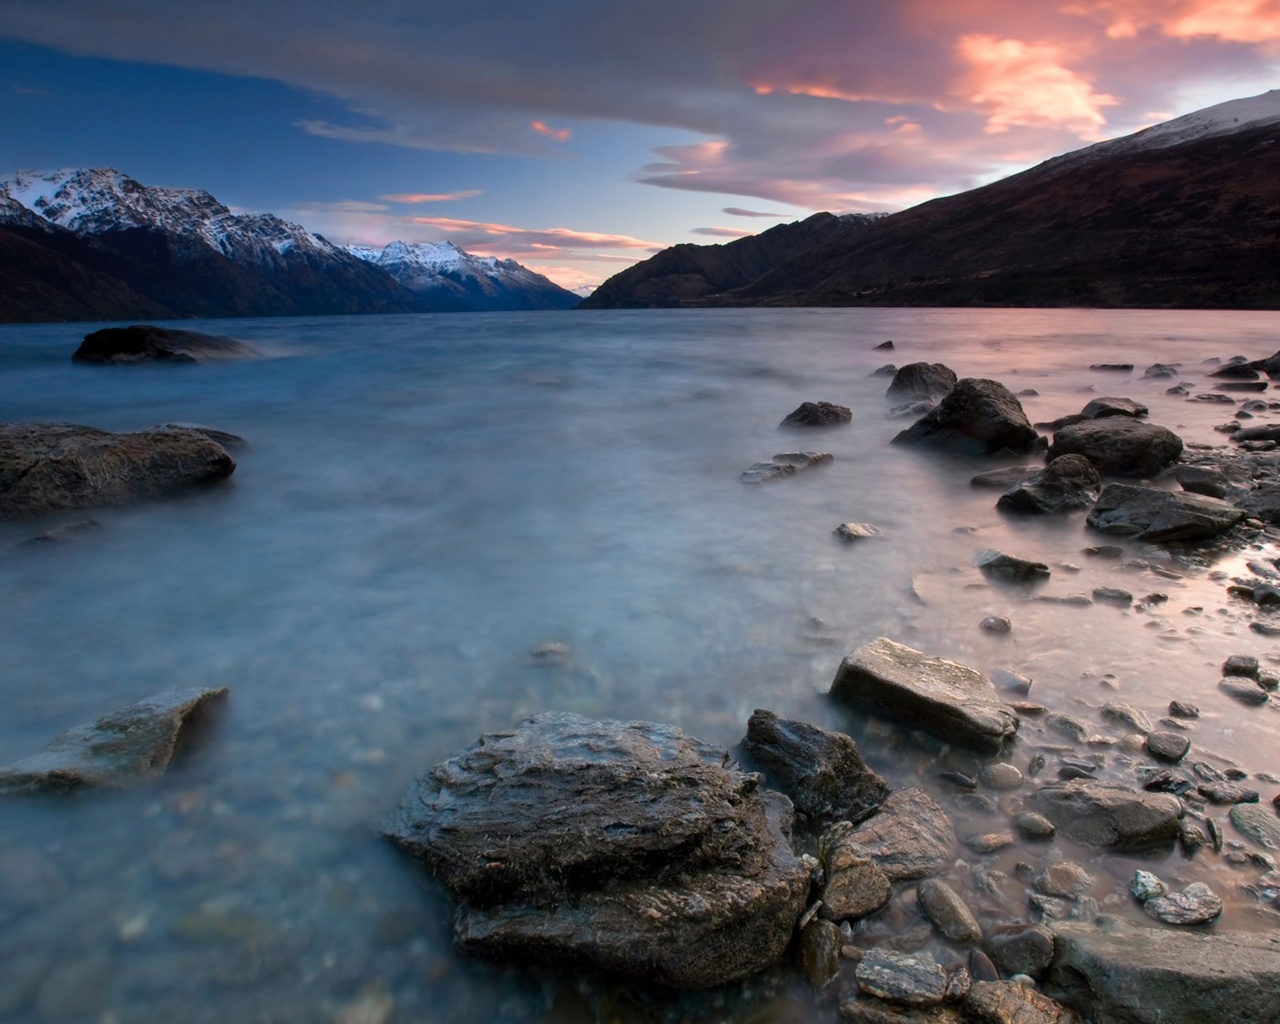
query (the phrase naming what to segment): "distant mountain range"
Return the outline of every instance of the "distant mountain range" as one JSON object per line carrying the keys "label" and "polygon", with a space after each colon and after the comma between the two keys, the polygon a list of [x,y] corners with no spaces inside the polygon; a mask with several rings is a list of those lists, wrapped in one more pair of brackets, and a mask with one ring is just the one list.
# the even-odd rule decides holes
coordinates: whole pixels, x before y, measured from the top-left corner
{"label": "distant mountain range", "polygon": [[512,261],[470,256],[453,245],[392,245],[381,251],[349,251],[272,214],[235,214],[206,191],[147,187],[110,168],[19,175],[0,184],[0,321],[95,320],[571,308],[580,298]]}
{"label": "distant mountain range", "polygon": [[[1262,95],[1216,105],[1121,138],[1069,153],[982,188],[933,201],[869,223],[850,223],[795,251],[790,243],[773,247],[770,237],[801,240],[815,217],[720,246],[676,246],[602,283],[582,307],[683,306],[1038,306],[1280,308],[1280,89]],[[691,288],[689,267],[715,267]]]}

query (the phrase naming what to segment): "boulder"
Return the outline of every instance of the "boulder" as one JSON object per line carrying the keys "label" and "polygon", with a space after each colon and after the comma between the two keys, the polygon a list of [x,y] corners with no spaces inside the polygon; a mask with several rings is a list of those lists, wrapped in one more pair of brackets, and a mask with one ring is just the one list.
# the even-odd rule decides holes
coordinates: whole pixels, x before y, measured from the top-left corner
{"label": "boulder", "polygon": [[1050,991],[1096,1024],[1165,1024],[1198,1021],[1238,1024],[1270,1024],[1280,1019],[1280,937],[1272,931],[1253,932],[1223,931],[1207,934],[1138,926],[1115,920],[1101,927],[1075,923],[1054,924],[1056,954],[1049,975]]}
{"label": "boulder", "polygon": [[1273,379],[1280,379],[1280,350],[1268,358],[1253,361],[1248,364],[1251,368],[1260,371]]}
{"label": "boulder", "polygon": [[996,750],[1015,735],[1020,721],[1014,709],[999,699],[991,681],[972,668],[940,658],[932,657],[882,636],[844,657],[829,690],[833,697],[891,719],[927,730],[943,739],[984,750]]}
{"label": "boulder", "polygon": [[941,965],[929,954],[911,954],[884,947],[876,947],[867,951],[856,967],[855,974],[860,991],[876,997],[915,1006],[930,1006],[942,1003],[947,994],[947,976]]}
{"label": "boulder", "polygon": [[954,371],[943,364],[935,363],[915,362],[897,369],[886,393],[887,398],[899,403],[940,399],[954,387],[958,378]]}
{"label": "boulder", "polygon": [[1100,474],[1114,476],[1152,477],[1178,460],[1183,450],[1183,443],[1180,437],[1166,428],[1125,416],[1113,416],[1083,422],[1063,429],[1055,433],[1047,454],[1049,461],[1070,454],[1082,455],[1090,461]]}
{"label": "boulder", "polygon": [[1113,416],[1139,417],[1147,415],[1149,410],[1145,405],[1131,399],[1123,397],[1100,397],[1092,400],[1085,405],[1080,414],[1083,419],[1087,420],[1098,419]]}
{"label": "boulder", "polygon": [[1030,986],[1013,981],[975,982],[969,990],[962,1007],[962,1014],[966,1024],[1078,1024],[1078,1017],[1068,1008],[1040,993]]}
{"label": "boulder", "polygon": [[1004,926],[990,935],[989,944],[991,957],[997,965],[1009,974],[1024,974],[1038,979],[1052,961],[1054,952],[1054,936],[1050,928],[1042,924]]}
{"label": "boulder", "polygon": [[643,722],[595,721],[569,713],[542,713],[519,723],[512,731],[483,736],[477,744],[420,776],[384,828],[384,835],[424,862],[460,902],[454,926],[458,950],[510,962],[605,970],[676,988],[707,988],[746,977],[779,957],[786,949],[809,890],[809,872],[793,854],[788,837],[790,804],[783,796],[761,792],[758,777],[731,766],[726,749],[691,738],[675,727]]}
{"label": "boulder", "polygon": [[920,907],[942,935],[951,941],[961,945],[981,942],[982,931],[974,915],[956,892],[941,879],[931,878],[920,881],[917,887],[917,897]]}
{"label": "boulder", "polygon": [[789,476],[806,469],[833,461],[833,457],[830,453],[814,452],[791,452],[775,454],[770,462],[755,463],[740,475],[740,480],[745,483],[754,484],[768,482],[785,476]]}
{"label": "boulder", "polygon": [[1049,514],[1088,508],[1094,504],[1100,495],[1102,484],[1100,476],[1088,459],[1079,455],[1064,455],[1054,460],[1043,470],[1011,487],[997,501],[997,508],[1006,511]]}
{"label": "boulder", "polygon": [[15,423],[0,425],[0,518],[24,518],[81,508],[127,504],[182,488],[219,482],[234,473],[235,462],[224,448],[197,430],[170,427],[122,435],[90,427],[65,424]]}
{"label": "boulder", "polygon": [[185,689],[166,690],[84,725],[72,729],[55,739],[43,752],[0,770],[0,793],[68,790],[80,787],[123,788],[163,775],[172,758],[183,733],[211,704],[227,696],[227,689]]}
{"label": "boulder", "polygon": [[1034,799],[1036,809],[1052,821],[1060,834],[1084,846],[1125,851],[1135,851],[1171,845],[1177,839],[1181,805],[1177,798],[1170,795],[1135,790],[1121,784],[1087,779],[1074,779],[1064,783],[1046,786],[1036,792]]}
{"label": "boulder", "polygon": [[1280,851],[1280,818],[1274,808],[1257,803],[1239,803],[1231,808],[1229,815],[1231,822],[1241,834],[1256,845],[1266,850]]}
{"label": "boulder", "polygon": [[893,894],[892,884],[869,851],[853,838],[853,827],[848,821],[835,824],[819,837],[818,852],[824,874],[821,915],[832,920],[857,920],[874,912],[888,903]]}
{"label": "boulder", "polygon": [[1237,508],[1272,525],[1280,524],[1280,484],[1264,484],[1236,501]]}
{"label": "boulder", "polygon": [[1219,499],[1225,499],[1231,491],[1231,483],[1221,470],[1206,466],[1180,466],[1174,475],[1184,490]]}
{"label": "boulder", "polygon": [[198,363],[256,357],[261,354],[253,347],[235,339],[188,330],[166,328],[149,325],[135,325],[121,328],[106,328],[88,334],[72,356],[73,361],[98,364],[132,364],[146,362]]}
{"label": "boulder", "polygon": [[1184,491],[1176,492],[1128,484],[1108,483],[1085,520],[1089,525],[1103,532],[1153,542],[1206,540],[1227,531],[1245,517],[1245,512],[1219,499]]}
{"label": "boulder", "polygon": [[1031,582],[1048,578],[1052,574],[1047,564],[1024,559],[991,549],[983,549],[975,558],[975,566],[988,575],[1018,583]]}
{"label": "boulder", "polygon": [[757,709],[750,717],[743,746],[750,759],[763,770],[776,787],[789,796],[797,809],[819,825],[841,820],[857,823],[873,813],[889,796],[891,788],[884,778],[868,767],[851,737],[796,720],[784,720],[771,711]]}
{"label": "boulder", "polygon": [[1003,467],[977,474],[970,479],[970,486],[1004,491],[1037,476],[1041,473],[1041,469],[1035,466],[1018,465],[1014,466]]}
{"label": "boulder", "polygon": [[1035,449],[1040,438],[1029,422],[1018,399],[1005,386],[994,380],[966,378],[956,383],[936,408],[893,438],[893,444],[919,444],[972,454],[992,454],[1007,451],[1026,454]]}
{"label": "boulder", "polygon": [[954,842],[954,831],[950,820],[940,806],[922,790],[914,788],[893,793],[876,814],[849,833],[849,842],[858,844],[872,857],[890,881],[919,879],[935,874],[948,862]]}
{"label": "boulder", "polygon": [[1244,428],[1233,433],[1231,439],[1236,442],[1253,441],[1280,441],[1280,424],[1272,424]]}
{"label": "boulder", "polygon": [[822,401],[823,402],[805,402],[784,418],[778,427],[823,427],[840,425],[851,422],[853,412],[848,408],[834,403]]}
{"label": "boulder", "polygon": [[1215,919],[1223,913],[1223,902],[1205,883],[1195,882],[1178,891],[1150,898],[1143,903],[1143,910],[1148,916],[1165,924],[1181,926],[1191,926],[1203,924]]}

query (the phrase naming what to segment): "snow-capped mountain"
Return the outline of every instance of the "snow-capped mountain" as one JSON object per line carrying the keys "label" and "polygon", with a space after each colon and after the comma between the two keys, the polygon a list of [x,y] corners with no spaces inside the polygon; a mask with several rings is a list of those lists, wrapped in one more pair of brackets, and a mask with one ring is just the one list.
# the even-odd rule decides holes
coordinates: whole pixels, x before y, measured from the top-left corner
{"label": "snow-capped mountain", "polygon": [[409,243],[394,241],[381,249],[355,245],[346,247],[349,253],[382,269],[408,290],[423,297],[433,297],[440,302],[456,303],[459,308],[495,310],[500,309],[568,309],[577,305],[579,297],[515,261],[470,254],[451,242],[429,243]]}

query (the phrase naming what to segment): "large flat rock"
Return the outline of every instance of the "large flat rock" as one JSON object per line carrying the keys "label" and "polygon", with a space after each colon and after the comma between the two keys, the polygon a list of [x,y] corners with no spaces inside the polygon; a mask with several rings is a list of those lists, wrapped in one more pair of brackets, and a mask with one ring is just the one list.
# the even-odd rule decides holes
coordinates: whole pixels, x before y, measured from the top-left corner
{"label": "large flat rock", "polygon": [[966,378],[958,381],[937,406],[914,424],[894,437],[892,444],[917,444],[970,454],[992,454],[1002,452],[1028,453],[1036,447],[1039,436],[1027,418],[1017,397],[998,381],[978,378]]}
{"label": "large flat rock", "polygon": [[77,362],[107,364],[131,364],[147,362],[197,363],[257,357],[261,353],[244,342],[228,337],[181,329],[165,328],[152,325],[133,325],[128,327],[105,328],[86,335],[71,359]]}
{"label": "large flat rock", "polygon": [[1042,787],[1034,796],[1035,808],[1056,826],[1058,833],[1086,846],[1103,849],[1140,850],[1172,845],[1177,838],[1181,804],[1173,795],[1138,791],[1122,784],[1076,778],[1068,782]]}
{"label": "large flat rock", "polygon": [[1020,721],[1014,708],[999,700],[992,682],[972,668],[923,653],[882,636],[845,656],[829,689],[831,696],[882,716],[927,730],[940,738],[979,749],[996,750],[1015,735]]}
{"label": "large flat rock", "polygon": [[1182,438],[1167,428],[1122,415],[1089,420],[1063,428],[1055,433],[1047,456],[1051,460],[1066,454],[1083,455],[1104,476],[1150,477],[1176,462],[1183,450]]}
{"label": "large flat rock", "polygon": [[921,789],[913,788],[893,793],[877,814],[841,838],[841,843],[853,844],[867,853],[890,881],[923,879],[936,874],[951,860],[955,838],[953,826],[945,811]]}
{"label": "large flat rock", "polygon": [[1168,491],[1135,485],[1108,483],[1086,518],[1089,525],[1103,532],[1154,542],[1191,541],[1213,538],[1231,528],[1246,516],[1246,512],[1220,499],[1187,491]]}
{"label": "large flat rock", "polygon": [[1280,936],[1271,931],[1195,933],[1165,928],[1147,928],[1112,920],[1104,927],[1074,923],[1055,923],[1055,954],[1048,978],[1050,991],[1096,1024],[1172,1024],[1176,1022],[1218,1022],[1234,1024],[1273,1024],[1280,1019]]}

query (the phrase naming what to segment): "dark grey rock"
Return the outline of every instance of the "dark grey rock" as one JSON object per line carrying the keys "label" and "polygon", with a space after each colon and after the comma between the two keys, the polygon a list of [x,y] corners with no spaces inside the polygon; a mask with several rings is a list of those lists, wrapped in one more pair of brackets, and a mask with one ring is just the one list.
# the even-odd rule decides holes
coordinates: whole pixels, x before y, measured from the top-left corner
{"label": "dark grey rock", "polygon": [[743,745],[746,752],[776,786],[790,797],[797,810],[821,825],[840,820],[859,822],[875,811],[889,796],[891,788],[884,778],[867,766],[852,738],[800,721],[782,719],[771,711],[758,709],[751,715]]}
{"label": "dark grey rock", "polygon": [[949,818],[939,805],[920,789],[914,788],[893,793],[878,813],[850,833],[850,840],[865,848],[890,881],[918,879],[936,874],[949,859],[954,841],[954,832]]}
{"label": "dark grey rock", "polygon": [[1220,690],[1243,704],[1254,706],[1259,706],[1268,702],[1268,693],[1256,681],[1242,677],[1232,677],[1222,678],[1218,684]]}
{"label": "dark grey rock", "polygon": [[1116,587],[1096,587],[1092,592],[1092,596],[1095,601],[1120,607],[1129,607],[1133,602],[1134,598],[1131,592]]}
{"label": "dark grey rock", "polygon": [[1253,381],[1259,379],[1259,373],[1246,362],[1229,362],[1208,373],[1208,377]]}
{"label": "dark grey rock", "polygon": [[1047,564],[1024,559],[990,549],[985,549],[976,555],[974,565],[988,575],[1019,583],[1030,582],[1048,578],[1051,574]]}
{"label": "dark grey rock", "polygon": [[998,499],[997,508],[1008,511],[1044,514],[1052,514],[1092,507],[1101,492],[1102,482],[1098,473],[1086,458],[1076,455],[1064,455],[1054,460],[1041,472],[1030,478],[1015,484]]}
{"label": "dark grey rock", "polygon": [[1260,796],[1258,791],[1240,786],[1227,782],[1208,782],[1198,785],[1197,790],[1204,799],[1210,803],[1221,806],[1258,803]]}
{"label": "dark grey rock", "polygon": [[815,917],[805,925],[800,934],[799,949],[800,966],[814,991],[821,991],[839,974],[840,952],[843,942],[843,936],[839,927],[830,921]]}
{"label": "dark grey rock", "polygon": [[1275,809],[1258,803],[1240,803],[1232,807],[1229,813],[1230,821],[1242,835],[1256,845],[1267,850],[1280,850],[1280,820]]}
{"label": "dark grey rock", "polygon": [[948,740],[982,749],[997,749],[1016,734],[1019,722],[1016,711],[998,699],[992,682],[972,668],[930,656],[882,636],[844,657],[829,691],[833,697],[891,719],[906,722]]}
{"label": "dark grey rock", "polygon": [[1036,809],[1050,819],[1064,836],[1085,846],[1122,850],[1140,850],[1171,845],[1178,835],[1178,822],[1182,810],[1179,802],[1174,796],[1138,791],[1120,784],[1093,780],[1077,779],[1068,782],[1046,786],[1036,792],[1034,800]]}
{"label": "dark grey rock", "polygon": [[780,453],[774,456],[770,462],[755,463],[740,475],[741,482],[752,484],[764,483],[786,476],[793,475],[802,470],[834,461],[831,453],[811,452],[794,452],[792,453]]}
{"label": "dark grey rock", "polygon": [[1034,988],[1016,981],[976,982],[970,989],[963,1005],[962,1013],[967,1024],[1078,1024],[1078,1018],[1069,1008],[1038,992]]}
{"label": "dark grey rock", "polygon": [[853,826],[848,822],[838,822],[821,835],[818,845],[818,852],[824,871],[821,915],[832,920],[857,920],[874,912],[888,903],[893,894],[892,884],[871,853],[853,838]]}
{"label": "dark grey rock", "polygon": [[1223,664],[1221,670],[1223,676],[1243,676],[1257,679],[1260,670],[1260,666],[1257,658],[1249,655],[1230,655]]}
{"label": "dark grey rock", "polygon": [[946,997],[947,983],[946,973],[931,955],[902,953],[886,947],[876,947],[867,951],[857,966],[855,976],[861,991],[879,998],[915,1006],[939,1005]]}
{"label": "dark grey rock", "polygon": [[992,454],[1005,451],[1027,453],[1035,449],[1039,436],[1029,422],[1018,400],[1005,386],[994,380],[966,378],[956,383],[935,409],[893,439],[893,444],[920,444],[974,454]]}
{"label": "dark grey rock", "polygon": [[1068,454],[1082,455],[1090,461],[1100,474],[1110,476],[1152,477],[1178,460],[1183,450],[1182,438],[1166,428],[1129,417],[1119,416],[1087,421],[1057,431],[1047,453],[1049,461]]}
{"label": "dark grey rock", "polygon": [[1007,926],[996,930],[990,935],[987,944],[992,959],[1000,968],[1010,974],[1025,974],[1033,978],[1039,978],[1052,961],[1054,952],[1054,936],[1050,928],[1041,924]]}
{"label": "dark grey rock", "polygon": [[1095,371],[1114,372],[1125,372],[1132,371],[1134,367],[1132,363],[1100,363],[1091,365],[1090,369]]}
{"label": "dark grey rock", "polygon": [[1098,419],[1113,416],[1141,417],[1147,415],[1149,410],[1146,406],[1134,400],[1124,397],[1100,397],[1092,400],[1085,405],[1080,414],[1084,419]]}
{"label": "dark grey rock", "polygon": [[1182,466],[1177,469],[1175,476],[1182,488],[1187,491],[1225,500],[1231,490],[1230,482],[1222,471],[1207,466]]}
{"label": "dark grey rock", "polygon": [[975,948],[970,951],[968,963],[969,972],[974,982],[989,981],[999,981],[999,973],[995,965],[982,950]]}
{"label": "dark grey rock", "polygon": [[1231,439],[1238,442],[1255,441],[1280,441],[1280,423],[1274,423],[1244,428],[1234,433]]}
{"label": "dark grey rock", "polygon": [[890,350],[894,349],[894,342],[891,340],[887,340],[873,347],[876,350]]}
{"label": "dark grey rock", "polygon": [[197,363],[256,357],[261,354],[251,346],[235,339],[187,330],[164,328],[151,325],[135,325],[121,328],[106,328],[87,334],[72,357],[75,362],[99,364],[133,364],[147,362]]}
{"label": "dark grey rock", "polygon": [[1269,524],[1280,524],[1280,484],[1264,484],[1236,501],[1237,507]]}
{"label": "dark grey rock", "polygon": [[1030,466],[1008,466],[977,474],[970,479],[970,485],[974,487],[1004,491],[1027,480],[1039,476],[1042,471],[1040,467]]}
{"label": "dark grey rock", "polygon": [[897,367],[891,363],[889,364],[884,364],[871,373],[870,377],[891,377],[895,375]]}
{"label": "dark grey rock", "polygon": [[1146,749],[1154,757],[1160,760],[1175,763],[1182,760],[1190,748],[1190,740],[1183,734],[1170,731],[1152,731],[1146,735]]}
{"label": "dark grey rock", "polygon": [[29,517],[82,508],[129,504],[179,489],[222,481],[234,472],[236,463],[223,447],[195,429],[163,428],[128,434],[119,434],[84,426],[66,424],[16,423],[0,425],[0,519]]}
{"label": "dark grey rock", "polygon": [[1089,525],[1103,532],[1134,537],[1151,542],[1190,541],[1209,539],[1227,531],[1245,517],[1243,511],[1221,500],[1188,492],[1173,492],[1127,484],[1108,483],[1086,519]]}
{"label": "dark grey rock", "polygon": [[1148,717],[1139,709],[1130,704],[1119,702],[1108,702],[1101,708],[1100,713],[1104,719],[1132,732],[1146,734],[1153,730],[1153,726]]}
{"label": "dark grey rock", "polygon": [[830,402],[822,401],[818,402],[805,402],[785,417],[779,427],[824,427],[846,424],[852,421],[852,413],[849,408]]}
{"label": "dark grey rock", "polygon": [[1223,902],[1205,883],[1196,882],[1187,886],[1182,890],[1151,898],[1143,903],[1143,910],[1148,916],[1165,924],[1187,926],[1203,924],[1220,916],[1223,910]]}
{"label": "dark grey rock", "polygon": [[985,765],[980,772],[980,780],[984,787],[1000,791],[1011,791],[1019,789],[1023,784],[1024,780],[1022,772],[1014,765],[1002,762]]}
{"label": "dark grey rock", "polygon": [[1013,627],[1011,622],[1007,617],[1001,616],[988,616],[980,621],[979,628],[983,631],[988,633],[1002,635],[1010,633]]}
{"label": "dark grey rock", "polygon": [[1145,369],[1144,374],[1144,378],[1165,379],[1178,376],[1178,364],[1169,364],[1155,363]]}
{"label": "dark grey rock", "polygon": [[55,739],[43,752],[0,770],[0,793],[65,790],[81,787],[125,787],[162,775],[172,758],[183,733],[211,704],[226,697],[228,690],[187,688],[162,692],[100,718],[94,723],[78,726]]}
{"label": "dark grey rock", "polygon": [[781,956],[809,892],[809,871],[792,853],[787,832],[790,802],[759,790],[759,777],[730,766],[727,751],[656,723],[595,721],[571,714],[545,713],[523,721],[509,732],[493,734],[418,778],[385,828],[386,836],[423,861],[460,901],[454,935],[459,951],[506,961],[605,970],[677,988],[705,988],[744,978]]}
{"label": "dark grey rock", "polygon": [[910,402],[922,400],[939,400],[957,384],[957,376],[948,366],[938,363],[917,362],[905,365],[897,370],[885,396],[896,402]]}
{"label": "dark grey rock", "polygon": [[1195,705],[1185,702],[1177,700],[1172,700],[1169,705],[1169,710],[1170,714],[1176,717],[1190,719],[1194,719],[1200,717],[1200,709]]}
{"label": "dark grey rock", "polygon": [[921,908],[942,935],[951,941],[962,945],[981,942],[982,932],[976,919],[965,903],[951,887],[939,879],[931,878],[919,882],[917,886],[917,898]]}
{"label": "dark grey rock", "polygon": [[1087,724],[1077,717],[1061,712],[1051,712],[1044,720],[1046,727],[1059,734],[1078,743],[1086,742],[1090,734]]}

